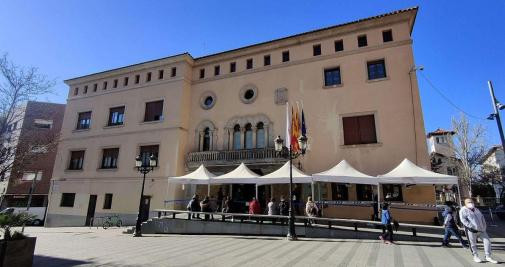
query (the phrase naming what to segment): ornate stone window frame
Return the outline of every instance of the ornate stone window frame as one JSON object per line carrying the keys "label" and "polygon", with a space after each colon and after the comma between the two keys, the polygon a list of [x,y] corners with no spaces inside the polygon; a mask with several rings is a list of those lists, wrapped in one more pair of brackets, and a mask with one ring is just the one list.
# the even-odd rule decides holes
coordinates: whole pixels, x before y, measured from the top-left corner
{"label": "ornate stone window frame", "polygon": [[[203,92],[200,98],[200,105],[202,109],[207,110],[208,110],[214,107],[217,100],[216,94],[214,92],[210,91]],[[208,97],[212,97],[213,101],[210,105],[206,105],[205,102],[205,101]]]}
{"label": "ornate stone window frame", "polygon": [[[245,104],[249,104],[253,103],[256,99],[258,95],[258,89],[256,85],[252,84],[247,84],[240,89],[239,95],[239,99]],[[250,99],[246,99],[245,97],[245,93],[249,90],[253,90],[254,94],[254,96]]]}

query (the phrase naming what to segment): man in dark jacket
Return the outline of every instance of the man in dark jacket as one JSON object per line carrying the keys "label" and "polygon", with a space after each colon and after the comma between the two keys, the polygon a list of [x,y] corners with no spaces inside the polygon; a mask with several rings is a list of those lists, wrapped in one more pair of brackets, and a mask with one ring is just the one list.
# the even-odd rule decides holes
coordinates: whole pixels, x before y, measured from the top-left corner
{"label": "man in dark jacket", "polygon": [[447,205],[442,215],[443,215],[444,219],[444,224],[445,231],[442,243],[442,246],[449,246],[449,242],[451,235],[454,235],[459,241],[464,248],[468,248],[468,246],[466,242],[462,238],[459,232],[456,221],[457,219],[456,210],[452,204],[453,203],[448,203],[445,205]]}
{"label": "man in dark jacket", "polygon": [[[194,212],[198,212],[200,211],[200,207],[199,198],[197,194],[195,194],[190,201],[187,206],[188,211]],[[200,219],[200,215],[198,214],[191,214],[192,219],[193,218],[197,218]]]}

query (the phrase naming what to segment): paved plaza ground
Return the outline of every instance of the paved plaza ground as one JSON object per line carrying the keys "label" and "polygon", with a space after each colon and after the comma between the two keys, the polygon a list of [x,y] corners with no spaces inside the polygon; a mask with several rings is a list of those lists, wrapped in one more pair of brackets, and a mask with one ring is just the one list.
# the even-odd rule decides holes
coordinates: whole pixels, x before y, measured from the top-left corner
{"label": "paved plaza ground", "polygon": [[[34,266],[258,266],[262,267],[269,266],[393,266],[496,266],[492,263],[478,264],[473,262],[469,251],[461,248],[457,244],[452,248],[441,248],[438,242],[420,242],[404,241],[394,245],[385,245],[378,240],[304,239],[294,242],[287,241],[280,237],[224,236],[174,235],[152,235],[136,238],[122,233],[123,229],[113,228],[108,230],[84,227],[70,228],[53,228],[31,227],[26,231],[29,235],[37,237]],[[493,238],[494,255],[504,266],[505,254],[505,238]]]}

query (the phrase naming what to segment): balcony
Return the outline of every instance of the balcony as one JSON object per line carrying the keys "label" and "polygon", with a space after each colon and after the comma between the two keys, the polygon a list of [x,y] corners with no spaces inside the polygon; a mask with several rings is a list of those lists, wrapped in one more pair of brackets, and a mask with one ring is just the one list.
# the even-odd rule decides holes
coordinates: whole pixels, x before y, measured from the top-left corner
{"label": "balcony", "polygon": [[228,166],[232,166],[237,165],[244,161],[245,164],[272,165],[277,165],[285,163],[287,159],[275,151],[274,148],[262,148],[260,149],[250,149],[226,151],[213,151],[191,152],[187,155],[186,159],[187,167],[191,170],[198,168],[202,163],[209,167]]}

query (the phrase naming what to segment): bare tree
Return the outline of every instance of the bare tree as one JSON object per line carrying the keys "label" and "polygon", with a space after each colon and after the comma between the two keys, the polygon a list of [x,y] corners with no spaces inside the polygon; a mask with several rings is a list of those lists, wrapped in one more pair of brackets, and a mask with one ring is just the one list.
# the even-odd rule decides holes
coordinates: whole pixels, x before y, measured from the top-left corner
{"label": "bare tree", "polygon": [[[459,118],[452,118],[452,126],[455,133],[455,141],[449,145],[454,152],[455,156],[458,160],[460,180],[463,195],[468,196],[472,196],[472,182],[477,179],[478,179],[480,166],[482,159],[485,155],[487,150],[487,146],[485,140],[485,129],[481,124],[471,125],[465,115],[461,114]],[[468,194],[463,194],[465,189]]]}
{"label": "bare tree", "polygon": [[23,116],[23,106],[27,101],[35,99],[37,96],[51,92],[54,81],[48,80],[47,77],[39,73],[38,69],[34,67],[27,68],[18,66],[8,59],[8,55],[5,54],[0,57],[0,179],[2,179],[11,172],[14,166],[20,167],[27,163],[36,156],[30,149],[34,146],[47,146],[47,149],[51,149],[52,145],[55,141],[55,136],[46,136],[38,138],[22,138],[14,129],[18,125],[20,129]]}

